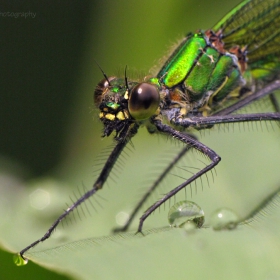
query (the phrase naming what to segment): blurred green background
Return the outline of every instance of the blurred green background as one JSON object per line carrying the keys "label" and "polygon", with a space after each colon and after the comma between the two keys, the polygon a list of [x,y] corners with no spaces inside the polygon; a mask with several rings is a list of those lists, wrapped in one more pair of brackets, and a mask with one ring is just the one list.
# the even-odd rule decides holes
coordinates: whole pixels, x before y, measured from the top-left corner
{"label": "blurred green background", "polygon": [[[98,62],[108,75],[123,73],[125,66],[128,65],[129,72],[137,75],[148,74],[149,69],[156,64],[161,57],[167,54],[168,49],[188,32],[211,27],[228,11],[241,1],[176,0],[162,1],[147,0],[135,1],[51,1],[45,2],[22,1],[18,3],[0,3],[0,12],[23,13],[36,13],[34,18],[29,14],[25,18],[20,15],[12,17],[0,14],[1,28],[1,53],[1,73],[0,118],[1,122],[0,153],[0,161],[1,173],[13,176],[25,184],[35,179],[49,176],[68,183],[74,188],[92,182],[84,178],[91,175],[94,158],[100,149],[110,144],[111,140],[100,141],[101,127],[95,114],[92,96],[96,85],[102,76],[94,60]],[[1,279],[14,279],[18,278],[35,279],[40,275],[40,279],[68,279],[63,276],[57,275],[31,263],[24,267],[15,267],[11,259],[11,254],[1,251],[0,261],[5,270],[1,270]],[[62,209],[66,205],[63,196],[59,197]],[[62,193],[72,193],[66,187]],[[3,241],[2,245],[8,249],[12,249]]]}

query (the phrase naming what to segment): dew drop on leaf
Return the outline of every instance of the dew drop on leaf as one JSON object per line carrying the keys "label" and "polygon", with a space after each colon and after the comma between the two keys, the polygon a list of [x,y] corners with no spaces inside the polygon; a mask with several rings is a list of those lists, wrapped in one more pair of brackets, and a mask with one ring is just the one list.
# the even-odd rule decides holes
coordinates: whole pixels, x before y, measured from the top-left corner
{"label": "dew drop on leaf", "polygon": [[213,229],[216,230],[228,229],[230,230],[236,228],[237,224],[238,226],[239,219],[236,213],[230,209],[226,208],[221,208],[217,210],[211,215],[210,222],[210,223]]}

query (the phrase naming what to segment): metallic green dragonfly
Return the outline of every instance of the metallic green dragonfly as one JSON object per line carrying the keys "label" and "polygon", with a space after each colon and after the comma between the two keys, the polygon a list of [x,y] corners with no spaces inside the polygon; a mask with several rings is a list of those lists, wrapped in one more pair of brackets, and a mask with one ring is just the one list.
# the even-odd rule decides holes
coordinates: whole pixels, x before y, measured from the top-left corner
{"label": "metallic green dragonfly", "polygon": [[[125,73],[125,78],[109,77],[103,72],[104,79],[98,83],[94,95],[94,101],[99,111],[99,117],[104,126],[103,137],[115,133],[115,145],[100,174],[92,188],[71,205],[53,224],[48,230],[43,237],[32,243],[20,252],[20,256],[24,259],[24,253],[39,243],[49,238],[53,231],[64,218],[86,200],[102,188],[119,156],[131,138],[135,136],[140,126],[146,126],[149,132],[163,134],[176,138],[185,144],[184,148],[170,163],[159,178],[142,198],[136,206],[125,226],[119,230],[127,230],[133,218],[150,195],[168,173],[173,165],[190,149],[196,149],[210,159],[210,163],[169,192],[147,209],[141,217],[137,232],[142,232],[143,224],[147,217],[161,205],[192,182],[215,167],[222,160],[217,153],[187,133],[192,129],[198,130],[212,128],[215,124],[261,121],[265,120],[280,121],[279,107],[273,92],[280,87],[279,77],[280,73],[280,0],[244,0],[211,29],[188,34],[169,57],[156,76],[152,77],[146,77],[141,81],[129,81]],[[265,96],[269,96],[275,112],[248,114],[236,114],[237,110]]]}

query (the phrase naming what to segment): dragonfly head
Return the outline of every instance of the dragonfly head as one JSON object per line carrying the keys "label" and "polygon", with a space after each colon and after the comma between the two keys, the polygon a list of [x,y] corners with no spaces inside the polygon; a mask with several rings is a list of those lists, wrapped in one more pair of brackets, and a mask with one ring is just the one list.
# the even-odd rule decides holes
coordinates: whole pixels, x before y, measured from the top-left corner
{"label": "dragonfly head", "polygon": [[157,85],[150,82],[132,82],[125,79],[114,77],[107,77],[99,82],[94,93],[94,103],[100,109],[99,117],[104,125],[104,132],[103,136],[109,136],[114,131],[116,131],[117,135],[122,131],[124,127],[136,122],[141,122],[150,118],[159,112],[160,95]]}

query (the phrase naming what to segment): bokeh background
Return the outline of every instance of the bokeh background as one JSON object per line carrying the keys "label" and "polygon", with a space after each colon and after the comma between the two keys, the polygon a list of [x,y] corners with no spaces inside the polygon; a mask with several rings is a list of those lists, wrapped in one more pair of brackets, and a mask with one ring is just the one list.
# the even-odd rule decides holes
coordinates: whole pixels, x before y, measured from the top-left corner
{"label": "bokeh background", "polygon": [[[168,49],[188,32],[211,27],[228,11],[240,1],[172,0],[163,1],[147,0],[134,1],[20,1],[0,3],[0,20],[1,24],[0,35],[1,76],[0,111],[0,163],[1,173],[16,178],[23,188],[34,187],[34,182],[43,178],[51,178],[63,183],[56,185],[59,193],[69,194],[69,186],[75,188],[92,183],[94,158],[102,148],[111,144],[111,139],[100,140],[101,126],[94,111],[94,106],[92,96],[96,85],[103,76],[95,63],[95,59],[108,75],[123,73],[126,64],[131,74],[137,75],[148,74],[150,68],[156,64],[161,57],[167,54]],[[24,267],[17,267],[12,263],[11,254],[1,250],[0,257],[2,279],[15,279],[20,278],[39,279],[69,279],[31,263]],[[149,140],[144,134],[141,140],[144,149],[149,150]],[[61,210],[66,204],[63,195],[57,198],[61,204]],[[22,248],[9,247],[3,240],[3,248],[18,250]],[[110,207],[110,198],[103,196],[109,201],[104,208]],[[7,16],[7,12],[14,13],[14,16]],[[18,239],[23,238],[18,231]],[[30,240],[25,235],[24,240]]]}

